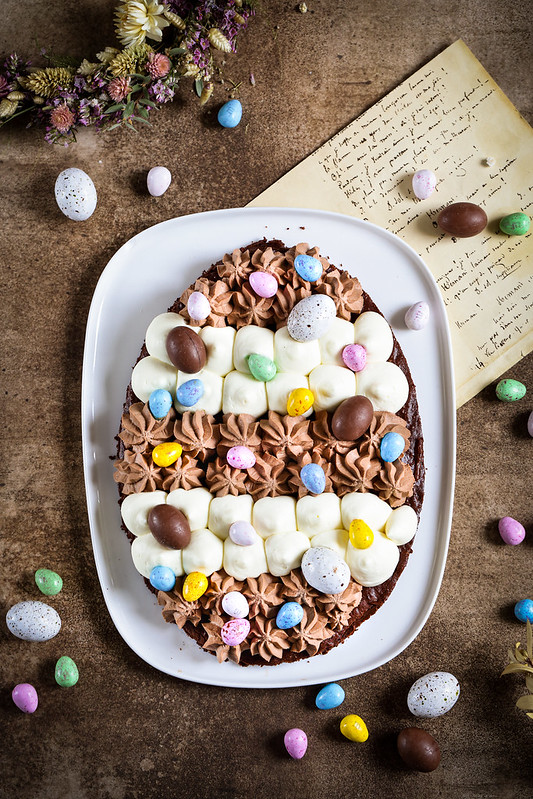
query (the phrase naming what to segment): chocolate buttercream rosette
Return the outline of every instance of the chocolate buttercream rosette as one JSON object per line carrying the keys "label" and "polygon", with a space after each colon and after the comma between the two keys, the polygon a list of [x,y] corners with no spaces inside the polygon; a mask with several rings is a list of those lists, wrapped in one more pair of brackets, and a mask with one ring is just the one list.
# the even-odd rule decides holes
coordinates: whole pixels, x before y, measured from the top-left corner
{"label": "chocolate buttercream rosette", "polygon": [[[233,251],[203,273],[170,307],[151,322],[127,392],[117,442],[115,477],[120,493],[123,528],[132,542],[133,562],[153,592],[149,579],[153,566],[166,566],[177,575],[174,588],[157,592],[164,620],[174,623],[220,661],[230,660],[241,665],[274,665],[325,653],[346,639],[388,599],[409,557],[424,494],[423,438],[415,388],[405,357],[382,315],[355,278],[333,265],[316,248],[304,243],[288,248],[281,242],[262,240]],[[302,345],[287,333],[287,318],[298,302],[313,295],[325,295],[335,303],[335,319],[330,332]],[[335,594],[312,585],[301,569],[304,552],[324,547],[347,563],[349,581]],[[169,331],[185,324],[205,343],[206,364],[198,374],[184,373],[171,362],[164,344]],[[169,503],[185,516],[191,530],[189,543],[181,549],[168,548],[155,539],[147,520],[151,508]],[[337,408],[348,396],[365,395],[374,404],[368,424],[358,437],[344,436],[334,417]],[[230,616],[224,612],[223,597],[234,590],[244,595],[249,605],[249,632],[240,644],[229,646],[222,631]],[[257,529],[257,541],[250,547],[239,547],[227,536],[231,521],[248,521]],[[374,541],[366,553],[352,545],[348,533],[351,520],[359,517],[373,530]],[[311,390],[316,401],[306,413],[296,416],[287,414],[287,397],[296,387]],[[265,382],[250,375],[247,358],[253,352],[277,363],[275,379]],[[348,370],[341,357],[345,345],[363,344],[369,360],[361,373]],[[303,619],[293,628],[282,629],[275,623],[278,612],[286,602],[296,602],[303,607]],[[184,597],[183,583],[188,572],[206,573],[208,590],[190,602]],[[157,388],[168,391],[173,400],[165,416],[155,419],[150,406],[150,393]],[[310,465],[324,474],[324,492],[313,495],[302,476],[302,468]],[[190,317],[190,298],[195,292],[207,299],[209,312],[203,319]],[[184,405],[184,383],[202,380],[203,396],[192,405]],[[306,280],[296,267],[303,256],[321,265],[317,280]],[[170,463],[159,461],[153,453],[158,446],[178,443],[180,455]],[[381,457],[381,441],[391,433],[399,452],[390,463]],[[243,447],[254,458],[247,468],[238,468],[227,453]],[[257,273],[277,288],[272,296],[259,297],[253,285]],[[395,391],[387,391],[396,379],[402,385]]]}

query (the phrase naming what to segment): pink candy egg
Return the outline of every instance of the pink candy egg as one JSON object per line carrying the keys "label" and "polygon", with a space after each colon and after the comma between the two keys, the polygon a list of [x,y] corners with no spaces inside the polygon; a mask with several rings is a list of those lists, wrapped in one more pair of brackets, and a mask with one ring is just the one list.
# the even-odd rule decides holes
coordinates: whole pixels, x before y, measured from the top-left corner
{"label": "pink candy egg", "polygon": [[250,546],[257,542],[258,538],[258,535],[251,523],[244,521],[237,521],[232,523],[229,529],[229,537],[234,543],[240,546]]}
{"label": "pink candy egg", "polygon": [[285,747],[291,758],[300,760],[299,759],[303,758],[307,751],[308,741],[306,733],[302,730],[298,728],[292,728],[285,733],[284,740]]}
{"label": "pink candy egg", "polygon": [[187,310],[189,315],[192,320],[199,321],[206,319],[210,312],[210,304],[208,298],[200,292],[194,291],[189,297],[187,304]]}
{"label": "pink candy egg", "polygon": [[38,697],[36,689],[30,684],[26,683],[22,683],[15,686],[12,692],[12,698],[15,705],[24,713],[34,713],[38,706]]}
{"label": "pink candy egg", "polygon": [[367,352],[365,346],[358,344],[352,344],[345,346],[342,352],[342,359],[345,365],[354,372],[360,372],[365,368],[367,359]]}
{"label": "pink candy egg", "polygon": [[269,298],[275,295],[278,289],[278,281],[274,275],[266,272],[257,271],[250,274],[249,278],[249,282],[254,292],[259,296],[265,298]]}
{"label": "pink candy egg", "polygon": [[248,469],[255,465],[256,458],[253,452],[245,446],[240,445],[231,448],[227,453],[226,458],[229,465],[238,469]]}
{"label": "pink candy egg", "polygon": [[428,322],[430,313],[428,304],[423,301],[414,304],[408,309],[405,315],[405,323],[408,328],[412,330],[420,330],[424,328]]}
{"label": "pink candy egg", "polygon": [[414,173],[412,180],[412,186],[415,196],[419,199],[425,199],[429,198],[435,189],[437,181],[436,176],[431,170],[423,169]]}
{"label": "pink candy egg", "polygon": [[525,529],[521,523],[511,517],[506,516],[501,519],[498,524],[499,533],[505,543],[512,546],[520,544],[525,539]]}
{"label": "pink candy egg", "polygon": [[224,643],[229,646],[236,646],[242,643],[250,632],[250,622],[245,618],[234,618],[224,624],[221,630],[221,638]]}

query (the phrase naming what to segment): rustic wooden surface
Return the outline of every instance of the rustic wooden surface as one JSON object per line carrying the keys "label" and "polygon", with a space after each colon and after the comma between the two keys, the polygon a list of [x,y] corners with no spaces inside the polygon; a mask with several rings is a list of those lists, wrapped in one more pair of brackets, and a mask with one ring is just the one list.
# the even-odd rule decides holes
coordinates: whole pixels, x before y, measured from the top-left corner
{"label": "rustic wooden surface", "polygon": [[[17,601],[41,598],[33,582],[33,571],[46,565],[64,577],[64,591],[50,601],[64,619],[61,636],[41,645],[18,641],[0,624],[3,728],[0,795],[8,799],[216,797],[234,799],[277,797],[448,797],[513,799],[531,792],[533,725],[513,704],[525,688],[517,677],[499,678],[509,647],[525,633],[511,613],[515,600],[532,595],[531,439],[525,429],[533,388],[533,357],[524,358],[509,374],[529,386],[527,398],[511,406],[496,401],[492,386],[458,411],[458,455],[454,521],[446,573],[434,611],[420,636],[404,653],[375,672],[345,681],[347,700],[338,711],[318,712],[313,706],[315,689],[301,688],[252,692],[201,686],[164,676],[146,665],[121,641],[106,610],[95,571],[86,515],[80,440],[80,382],[85,323],[94,287],[110,256],[132,235],[157,222],[186,213],[245,204],[323,142],[458,37],[463,39],[528,121],[533,121],[531,67],[531,14],[526,5],[474,0],[444,4],[436,0],[397,3],[393,0],[310,0],[308,14],[298,14],[296,3],[266,0],[239,44],[239,55],[227,59],[227,75],[241,84],[245,120],[235,131],[222,131],[213,121],[226,87],[220,87],[212,110],[200,108],[188,88],[139,135],[116,131],[101,136],[89,132],[68,150],[43,143],[41,131],[15,126],[0,131],[0,201],[2,212],[2,471],[0,505],[2,519],[0,607],[3,613]],[[41,46],[83,57],[113,43],[112,4],[99,0],[76,3],[3,0],[0,52],[36,53]],[[414,679],[430,670],[450,670],[460,681],[463,693],[450,714],[421,724],[439,740],[443,754],[440,768],[429,776],[406,771],[395,752],[395,734],[414,721],[406,709],[406,691]],[[52,197],[55,177],[66,166],[78,166],[92,175],[100,199],[94,217],[80,225],[61,216]],[[145,172],[155,164],[167,164],[175,178],[169,192],[157,201],[146,196]],[[33,716],[22,715],[10,701],[11,687],[24,680],[37,685],[41,704]],[[360,713],[372,733],[366,745],[350,744],[337,731],[343,713]],[[294,725],[306,729],[310,742],[307,757],[297,764],[283,753],[282,733]],[[529,536],[519,548],[503,546],[495,522],[507,513],[523,521]],[[81,677],[70,691],[54,685],[53,663],[67,651],[78,662]],[[252,70],[257,86],[247,82]]]}

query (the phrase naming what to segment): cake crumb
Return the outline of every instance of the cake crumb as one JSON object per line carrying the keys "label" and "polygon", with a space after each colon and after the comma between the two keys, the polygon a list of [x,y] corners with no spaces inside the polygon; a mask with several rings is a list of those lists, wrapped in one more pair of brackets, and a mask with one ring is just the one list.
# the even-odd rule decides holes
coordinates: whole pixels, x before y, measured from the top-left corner
{"label": "cake crumb", "polygon": [[495,165],[496,164],[496,160],[494,157],[490,156],[484,159],[484,164],[487,166],[491,167]]}

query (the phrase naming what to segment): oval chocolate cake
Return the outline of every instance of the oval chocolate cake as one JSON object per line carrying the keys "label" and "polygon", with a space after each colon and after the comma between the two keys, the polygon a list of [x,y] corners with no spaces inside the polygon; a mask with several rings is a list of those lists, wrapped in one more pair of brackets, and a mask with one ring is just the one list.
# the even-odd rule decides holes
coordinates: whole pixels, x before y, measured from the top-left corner
{"label": "oval chocolate cake", "polygon": [[347,638],[389,598],[412,550],[424,493],[423,439],[415,387],[405,358],[388,324],[357,279],[332,264],[307,242],[288,248],[282,242],[262,240],[238,249],[207,269],[170,307],[151,322],[128,388],[121,421],[114,476],[119,488],[123,527],[130,539],[134,566],[157,596],[165,620],[177,624],[207,652],[242,665],[275,665],[326,653]]}

